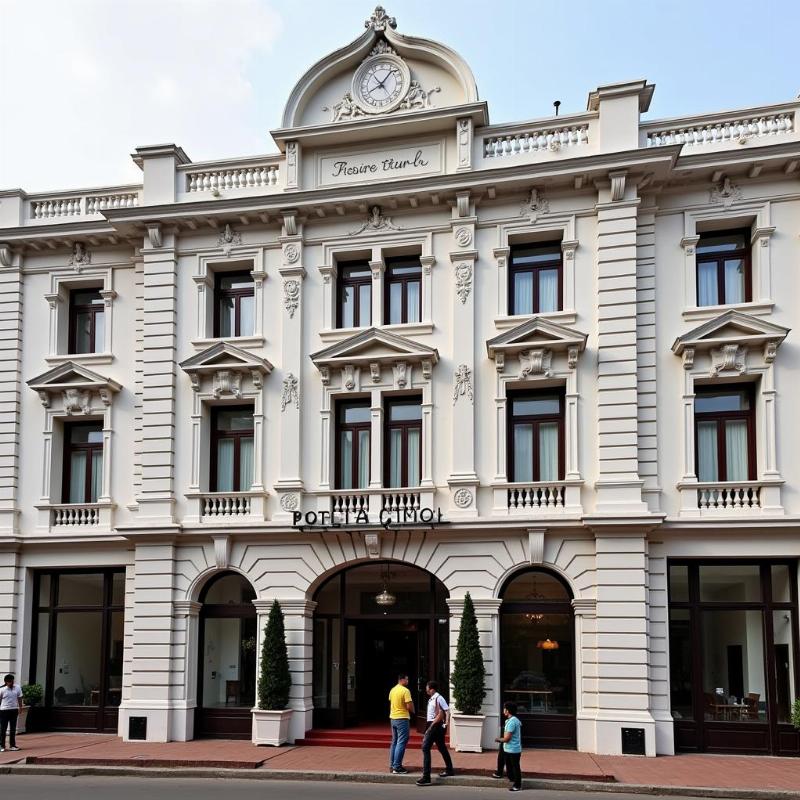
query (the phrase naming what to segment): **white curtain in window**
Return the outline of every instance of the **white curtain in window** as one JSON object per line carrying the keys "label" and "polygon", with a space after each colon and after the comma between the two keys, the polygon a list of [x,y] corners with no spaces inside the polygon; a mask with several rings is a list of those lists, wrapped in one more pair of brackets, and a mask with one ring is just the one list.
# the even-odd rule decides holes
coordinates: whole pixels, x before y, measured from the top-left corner
{"label": "white curtain in window", "polygon": [[95,314],[95,333],[94,352],[100,353],[105,351],[104,338],[104,330],[105,326],[104,321],[104,312],[100,311]]}
{"label": "white curtain in window", "polygon": [[531,273],[527,272],[517,273],[514,277],[514,314],[529,314],[533,313],[533,277]]}
{"label": "white curtain in window", "polygon": [[354,287],[344,286],[342,290],[341,326],[346,328],[354,326]]}
{"label": "white curtain in window", "polygon": [[539,427],[539,472],[541,481],[553,481],[558,479],[558,423],[542,423]]}
{"label": "white curtain in window", "polygon": [[419,486],[420,478],[420,448],[421,430],[410,429],[408,432],[408,487],[414,487]]}
{"label": "white curtain in window", "polygon": [[389,487],[395,487],[402,486],[402,431],[398,429],[393,429],[389,431],[390,438],[389,445]]}
{"label": "white curtain in window", "polygon": [[366,488],[369,486],[370,470],[370,432],[363,430],[359,432],[358,475],[359,483],[357,488]]}
{"label": "white curtain in window", "polygon": [[420,313],[420,283],[415,281],[407,283],[407,303],[408,323],[419,322],[421,318]]}
{"label": "white curtain in window", "polygon": [[539,273],[539,311],[543,313],[559,311],[559,300],[558,270],[541,270]]}
{"label": "white curtain in window", "polygon": [[744,288],[744,262],[740,259],[725,261],[724,273],[725,281],[725,299],[726,303],[741,303],[745,302]]}
{"label": "white curtain in window", "polygon": [[90,502],[96,503],[102,491],[103,452],[92,452],[91,475]]}
{"label": "white curtain in window", "polygon": [[697,441],[698,481],[713,481],[719,480],[717,453],[717,426],[715,422],[700,422],[697,427]]}
{"label": "white curtain in window", "polygon": [[240,440],[240,491],[250,491],[253,481],[254,455],[254,440],[251,438],[244,438]]}
{"label": "white curtain in window", "polygon": [[234,326],[234,306],[232,298],[219,298],[219,328],[221,337],[229,337],[233,336]]}
{"label": "white curtain in window", "polygon": [[254,332],[254,296],[242,296],[240,299],[240,318],[239,322],[240,328],[240,336],[252,336]]}
{"label": "white curtain in window", "polygon": [[402,295],[403,287],[402,283],[390,283],[390,297],[389,324],[398,324],[402,322]]}
{"label": "white curtain in window", "polygon": [[514,428],[514,471],[513,482],[531,482],[533,479],[533,429],[532,425],[516,425]]}
{"label": "white curtain in window", "polygon": [[71,452],[70,461],[70,475],[69,498],[70,503],[86,503],[86,462],[87,454],[85,451]]}
{"label": "white curtain in window", "polygon": [[698,283],[698,291],[697,306],[717,305],[719,301],[718,296],[717,273],[716,263],[701,263],[697,265]]}
{"label": "white curtain in window", "polygon": [[353,455],[353,431],[342,431],[340,438],[341,451],[340,456],[341,461],[340,465],[341,483],[340,489],[349,489],[353,488],[352,483]]}
{"label": "white curtain in window", "polygon": [[234,441],[230,439],[220,439],[217,443],[217,470],[216,491],[221,492],[229,492],[233,490]]}
{"label": "white curtain in window", "polygon": [[748,477],[748,459],[747,424],[745,420],[726,421],[725,426],[726,458],[727,481],[746,481]]}
{"label": "white curtain in window", "polygon": [[360,327],[368,327],[371,323],[371,286],[367,284],[359,286],[359,323]]}

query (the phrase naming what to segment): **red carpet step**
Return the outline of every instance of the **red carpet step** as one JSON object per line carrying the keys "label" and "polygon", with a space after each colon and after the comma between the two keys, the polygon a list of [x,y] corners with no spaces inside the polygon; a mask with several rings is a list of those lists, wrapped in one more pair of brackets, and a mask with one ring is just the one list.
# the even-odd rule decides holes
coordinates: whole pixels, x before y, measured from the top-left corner
{"label": "red carpet step", "polygon": [[[296,745],[383,749],[388,749],[391,743],[391,731],[389,725],[381,726],[362,726],[345,729],[310,729],[303,738],[296,741]],[[416,731],[412,731],[407,745],[409,749],[418,749],[422,743],[423,736]]]}

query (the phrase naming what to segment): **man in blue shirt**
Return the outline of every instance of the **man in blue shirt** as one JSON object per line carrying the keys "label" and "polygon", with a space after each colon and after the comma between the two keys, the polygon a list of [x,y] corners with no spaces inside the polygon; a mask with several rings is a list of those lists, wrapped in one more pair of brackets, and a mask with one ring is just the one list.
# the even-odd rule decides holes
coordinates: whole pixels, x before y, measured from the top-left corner
{"label": "man in blue shirt", "polygon": [[503,736],[497,737],[495,741],[502,742],[505,755],[506,768],[508,777],[511,782],[509,790],[513,792],[520,791],[522,780],[520,763],[522,747],[521,734],[521,722],[516,716],[517,707],[515,703],[508,701],[503,705],[503,714],[505,721]]}

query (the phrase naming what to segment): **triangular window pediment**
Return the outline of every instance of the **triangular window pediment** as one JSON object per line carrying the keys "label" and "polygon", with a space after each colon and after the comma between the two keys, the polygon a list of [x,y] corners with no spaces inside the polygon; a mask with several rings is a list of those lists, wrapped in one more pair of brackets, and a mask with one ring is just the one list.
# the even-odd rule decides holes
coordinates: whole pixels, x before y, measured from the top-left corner
{"label": "triangular window pediment", "polygon": [[534,317],[517,326],[487,341],[487,350],[490,358],[494,358],[498,354],[513,354],[536,347],[554,350],[565,350],[574,349],[576,353],[581,352],[585,347],[587,335],[580,332],[538,317]]}
{"label": "triangular window pediment", "polygon": [[29,380],[27,385],[39,394],[40,399],[45,407],[50,407],[52,398],[61,395],[63,407],[68,413],[89,413],[93,397],[99,397],[105,407],[109,405],[113,394],[119,392],[122,387],[119,383],[73,362],[69,361]]}
{"label": "triangular window pediment", "polygon": [[192,374],[216,371],[222,369],[227,369],[245,371],[254,371],[264,374],[270,373],[273,368],[271,363],[227,342],[219,342],[180,363],[181,368],[188,374]]}
{"label": "triangular window pediment", "polygon": [[688,349],[709,349],[728,344],[737,344],[743,346],[760,346],[768,344],[775,348],[784,340],[790,329],[741,312],[728,311],[688,332],[675,340],[672,349],[678,356]]}
{"label": "triangular window pediment", "polygon": [[434,365],[438,360],[438,351],[402,336],[381,331],[375,328],[370,328],[311,355],[312,362],[319,367],[325,366],[366,363],[370,362],[379,363],[395,362],[399,360],[410,362],[430,361]]}

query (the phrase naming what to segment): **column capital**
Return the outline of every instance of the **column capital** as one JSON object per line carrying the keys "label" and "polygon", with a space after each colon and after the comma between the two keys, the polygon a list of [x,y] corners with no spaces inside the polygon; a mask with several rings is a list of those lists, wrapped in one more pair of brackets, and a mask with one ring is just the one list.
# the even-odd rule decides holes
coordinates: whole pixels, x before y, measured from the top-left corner
{"label": "column capital", "polygon": [[186,600],[173,601],[173,607],[175,615],[184,615],[192,617],[199,616],[199,613],[202,607],[202,603],[196,601]]}
{"label": "column capital", "polygon": [[310,601],[303,598],[297,599],[290,599],[272,598],[270,599],[255,599],[252,602],[258,614],[268,614],[275,599],[277,599],[284,616],[312,616],[317,605],[316,601]]}
{"label": "column capital", "polygon": [[[502,599],[498,598],[471,598],[475,609],[476,616],[490,616],[498,613],[500,605],[502,604]],[[460,598],[447,598],[446,601],[452,615],[461,615],[463,612],[464,597]]]}

